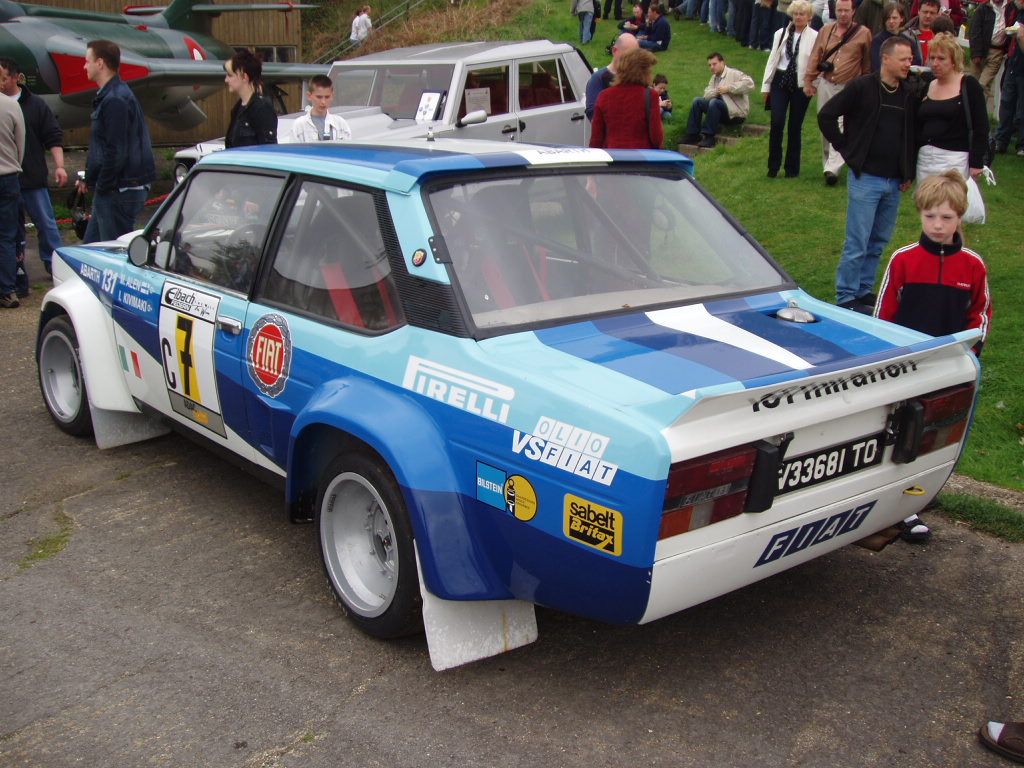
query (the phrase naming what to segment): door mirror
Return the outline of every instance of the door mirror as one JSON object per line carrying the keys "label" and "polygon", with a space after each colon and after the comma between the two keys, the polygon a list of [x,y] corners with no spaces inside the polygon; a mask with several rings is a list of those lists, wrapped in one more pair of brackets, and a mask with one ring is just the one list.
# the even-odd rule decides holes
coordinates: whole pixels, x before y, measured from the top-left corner
{"label": "door mirror", "polygon": [[487,119],[487,112],[484,110],[477,110],[467,114],[462,118],[457,121],[457,127],[464,127],[468,125],[475,125],[484,123]]}
{"label": "door mirror", "polygon": [[148,263],[149,257],[150,244],[148,238],[142,235],[138,235],[132,239],[129,244],[128,251],[129,260],[133,265],[141,267]]}

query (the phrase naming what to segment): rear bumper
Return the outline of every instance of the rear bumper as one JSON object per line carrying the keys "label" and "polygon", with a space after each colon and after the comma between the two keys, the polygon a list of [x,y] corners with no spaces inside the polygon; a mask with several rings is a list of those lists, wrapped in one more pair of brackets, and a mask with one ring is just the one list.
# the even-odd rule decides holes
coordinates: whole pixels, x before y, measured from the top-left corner
{"label": "rear bumper", "polygon": [[[653,568],[650,596],[641,623],[646,623],[690,607],[808,561],[879,531],[921,510],[939,491],[952,472],[955,462],[948,462],[890,484],[728,539],[659,560]],[[924,491],[911,494],[904,492],[913,486]]]}

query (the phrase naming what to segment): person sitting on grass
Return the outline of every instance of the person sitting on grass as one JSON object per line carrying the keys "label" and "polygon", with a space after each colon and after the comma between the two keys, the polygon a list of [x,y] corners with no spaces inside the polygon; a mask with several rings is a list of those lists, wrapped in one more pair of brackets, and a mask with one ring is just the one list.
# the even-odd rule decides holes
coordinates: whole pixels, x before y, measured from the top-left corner
{"label": "person sitting on grass", "polygon": [[[927,177],[918,186],[913,197],[920,215],[922,231],[919,241],[895,250],[884,274],[874,316],[936,337],[976,328],[983,334],[971,350],[979,357],[991,322],[992,307],[985,264],[979,254],[963,247],[961,221],[968,207],[966,182],[957,170],[950,169],[940,174]],[[914,542],[927,541],[931,532],[914,514],[899,524],[902,539]]]}
{"label": "person sitting on grass", "polygon": [[667,75],[662,74],[656,74],[653,81],[653,87],[659,94],[659,99],[661,110],[662,120],[667,121],[671,119],[672,115],[672,103],[667,89],[668,83]]}
{"label": "person sitting on grass", "polygon": [[688,120],[686,135],[682,143],[695,144],[704,148],[714,147],[717,141],[716,136],[721,124],[736,125],[743,123],[749,113],[749,94],[755,87],[753,79],[739,70],[727,67],[722,53],[714,52],[707,57],[708,65],[712,75],[702,97],[693,100]]}

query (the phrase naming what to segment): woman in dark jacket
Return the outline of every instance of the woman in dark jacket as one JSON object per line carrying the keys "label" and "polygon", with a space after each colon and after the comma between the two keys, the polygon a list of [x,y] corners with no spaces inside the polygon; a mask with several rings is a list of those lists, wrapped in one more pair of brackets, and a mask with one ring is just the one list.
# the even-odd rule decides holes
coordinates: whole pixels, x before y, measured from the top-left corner
{"label": "woman in dark jacket", "polygon": [[919,66],[923,64],[920,47],[917,39],[910,35],[901,32],[907,21],[906,12],[903,5],[898,2],[890,2],[884,8],[883,15],[884,29],[874,36],[871,45],[871,72],[878,72],[880,68],[880,52],[881,46],[888,38],[902,35],[911,43],[912,55],[912,65]]}
{"label": "woman in dark jacket", "polygon": [[262,66],[258,58],[247,49],[238,52],[224,64],[226,84],[230,92],[238,96],[239,100],[232,109],[229,126],[225,138],[225,148],[277,143],[277,117],[269,100],[262,96]]}
{"label": "woman in dark jacket", "polygon": [[[595,105],[591,135],[590,146],[597,148],[635,149],[660,149],[664,140],[658,92],[651,88],[653,68],[657,61],[655,54],[638,47],[622,55],[617,65],[617,71],[611,86],[600,93]],[[648,111],[645,117],[645,103]]]}
{"label": "woman in dark jacket", "polygon": [[963,71],[963,50],[956,38],[947,32],[935,36],[929,44],[929,65],[934,76],[917,111],[916,128],[918,150],[917,181],[951,168],[959,171],[966,178],[979,176],[983,167],[988,135],[988,120],[984,94],[979,82]]}

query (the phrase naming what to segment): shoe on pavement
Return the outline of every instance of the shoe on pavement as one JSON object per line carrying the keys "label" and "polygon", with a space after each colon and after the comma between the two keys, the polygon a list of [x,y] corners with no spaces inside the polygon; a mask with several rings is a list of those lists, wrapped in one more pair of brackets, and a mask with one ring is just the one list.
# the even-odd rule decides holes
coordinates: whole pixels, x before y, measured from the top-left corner
{"label": "shoe on pavement", "polygon": [[682,139],[681,143],[691,145],[697,145],[701,138],[699,134],[686,134]]}
{"label": "shoe on pavement", "polygon": [[931,531],[917,515],[913,515],[896,524],[900,531],[899,536],[905,541],[913,543],[922,543],[928,541],[931,536]]}
{"label": "shoe on pavement", "polygon": [[11,309],[20,307],[20,303],[16,295],[14,292],[4,295],[0,295],[0,308],[9,308]]}
{"label": "shoe on pavement", "polygon": [[1019,763],[1024,763],[1024,722],[1015,722],[1001,723],[989,720],[978,732],[979,740],[984,746],[1002,756]]}
{"label": "shoe on pavement", "polygon": [[702,148],[714,148],[717,143],[716,137],[714,135],[704,134],[698,145],[698,146]]}

